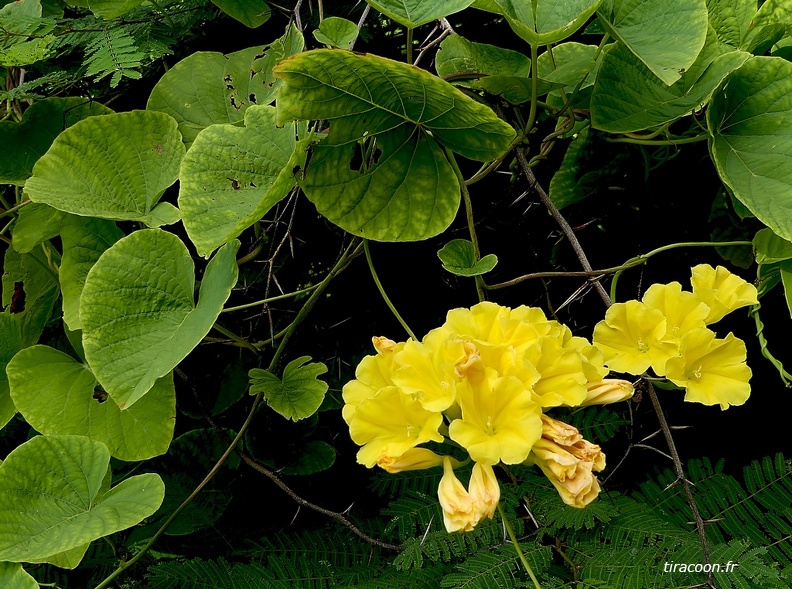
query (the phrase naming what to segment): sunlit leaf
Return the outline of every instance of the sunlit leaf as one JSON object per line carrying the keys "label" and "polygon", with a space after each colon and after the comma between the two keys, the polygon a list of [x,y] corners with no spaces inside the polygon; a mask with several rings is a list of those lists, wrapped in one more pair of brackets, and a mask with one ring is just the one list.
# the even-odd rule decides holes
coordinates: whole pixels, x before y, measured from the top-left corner
{"label": "sunlit leaf", "polygon": [[127,410],[122,411],[100,387],[91,370],[62,352],[46,346],[37,345],[22,350],[12,359],[7,368],[11,396],[18,410],[33,428],[45,435],[81,435],[105,444],[113,457],[127,461],[148,459],[166,452],[171,440],[175,424],[175,392],[171,375],[161,378],[147,395]]}
{"label": "sunlit leaf", "polygon": [[83,331],[83,343],[88,363],[102,386],[122,409],[128,408],[148,392],[157,380],[170,372],[209,332],[237,280],[237,267],[235,257],[240,242],[232,241],[219,250],[206,267],[201,284],[197,305],[194,301],[194,267],[187,248],[177,236],[158,229],[136,231],[117,242],[104,252],[88,273],[81,300],[80,312]]}
{"label": "sunlit leaf", "polygon": [[736,48],[740,48],[742,40],[751,27],[751,21],[757,9],[757,0],[709,0],[707,3],[709,22],[714,29],[719,40]]}
{"label": "sunlit leaf", "polygon": [[296,119],[330,119],[330,134],[315,147],[301,187],[320,213],[349,232],[382,241],[406,241],[423,239],[441,232],[452,222],[458,208],[460,197],[457,179],[441,146],[469,158],[484,161],[498,157],[509,145],[516,132],[487,107],[470,99],[451,85],[420,69],[372,55],[358,55],[344,51],[323,49],[304,53],[285,60],[276,67],[275,74],[285,80],[277,102],[279,124]]}
{"label": "sunlit leaf", "polygon": [[46,154],[39,159],[33,169],[33,175],[25,184],[25,191],[33,201],[47,204],[57,209],[79,215],[118,220],[134,220],[157,226],[163,219],[158,207],[174,208],[166,203],[156,205],[162,194],[177,178],[179,164],[184,154],[184,148],[174,119],[164,114],[150,111],[131,111],[87,118],[68,128],[57,137]]}
{"label": "sunlit leaf", "polygon": [[4,562],[0,562],[0,585],[5,589],[39,589],[39,585],[34,578],[25,571],[19,563]]}
{"label": "sunlit leaf", "polygon": [[152,473],[131,476],[108,491],[102,488],[109,466],[110,455],[105,445],[81,436],[37,436],[14,449],[0,466],[0,494],[4,499],[0,504],[0,561],[25,562],[41,562],[56,554],[82,546],[91,541],[134,525],[152,514],[162,502],[164,487],[158,475]]}
{"label": "sunlit leaf", "polygon": [[326,382],[318,380],[318,376],[327,372],[327,367],[322,363],[316,363],[310,362],[310,356],[302,356],[288,363],[284,370],[282,380],[268,371],[253,368],[249,373],[251,381],[250,394],[263,394],[269,406],[283,417],[295,421],[306,418],[314,414],[321,404],[328,387]]}
{"label": "sunlit leaf", "polygon": [[268,45],[250,48],[226,55],[216,52],[196,52],[176,64],[163,75],[153,89],[147,104],[147,109],[167,113],[176,119],[185,144],[189,147],[202,129],[214,124],[241,124],[246,110],[251,104],[266,105],[274,100],[281,82],[273,77],[272,70],[274,65],[286,57],[302,51],[304,43],[302,35],[292,23],[283,35]]}
{"label": "sunlit leaf", "polygon": [[[620,41],[633,53],[658,77],[668,86],[679,80],[685,70],[691,67],[705,43],[708,25],[708,14],[705,0],[687,0],[683,2],[676,0],[604,0],[598,13],[610,34]],[[673,31],[673,36],[669,36],[669,31]]]}
{"label": "sunlit leaf", "polygon": [[716,92],[707,114],[707,122],[713,137],[710,142],[710,153],[721,178],[739,200],[780,237],[792,241],[792,129],[788,123],[792,114],[792,64],[783,59],[774,57],[753,57],[727,78],[721,89]]}
{"label": "sunlit leaf", "polygon": [[753,247],[756,253],[756,264],[771,264],[787,260],[792,258],[792,242],[777,236],[769,227],[758,231],[753,240]]}
{"label": "sunlit leaf", "polygon": [[59,234],[62,221],[67,214],[44,204],[36,203],[29,203],[19,210],[18,216],[12,229],[12,245],[17,252],[28,253],[38,244]]}
{"label": "sunlit leaf", "polygon": [[438,256],[443,264],[443,268],[449,272],[456,275],[469,277],[481,275],[491,271],[497,263],[498,259],[494,254],[489,254],[484,256],[478,260],[475,259],[475,249],[472,241],[461,239],[456,239],[447,243],[438,252]]}
{"label": "sunlit leaf", "polygon": [[236,237],[245,229],[257,221],[296,185],[295,166],[304,167],[307,153],[303,148],[292,162],[296,146],[294,125],[275,127],[275,108],[268,106],[252,106],[245,113],[245,128],[228,125],[213,125],[201,131],[181,164],[179,206],[182,211],[184,225],[199,254],[207,256],[216,248]]}
{"label": "sunlit leaf", "polygon": [[433,0],[429,3],[425,0],[365,0],[368,4],[397,22],[409,28],[413,28],[450,15],[465,9],[472,4],[474,0]]}

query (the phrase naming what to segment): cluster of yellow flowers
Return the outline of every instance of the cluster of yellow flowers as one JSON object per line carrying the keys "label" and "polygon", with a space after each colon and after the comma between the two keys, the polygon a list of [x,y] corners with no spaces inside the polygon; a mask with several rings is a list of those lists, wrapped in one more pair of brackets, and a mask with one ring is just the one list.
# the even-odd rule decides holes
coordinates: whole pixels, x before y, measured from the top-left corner
{"label": "cluster of yellow flowers", "polygon": [[[343,416],[349,426],[352,440],[361,446],[357,461],[369,468],[377,465],[392,473],[443,465],[444,471],[438,492],[447,531],[468,531],[485,518],[493,516],[501,494],[492,466],[499,464],[537,464],[570,506],[583,507],[596,497],[600,488],[594,473],[603,470],[606,459],[598,446],[583,439],[576,428],[544,415],[544,408],[609,403],[632,397],[633,387],[627,381],[604,379],[608,372],[601,352],[582,337],[573,336],[568,327],[547,318],[540,309],[524,306],[512,309],[485,301],[471,308],[449,310],[446,322],[419,341],[395,342],[383,337],[372,338],[377,355],[366,356],[357,367],[356,378],[343,387]],[[431,442],[443,442],[448,438],[466,450],[474,464],[467,490],[453,472],[459,461],[419,445]]]}
{"label": "cluster of yellow flowers", "polygon": [[641,301],[633,300],[611,306],[604,319],[594,329],[593,342],[603,353],[606,364],[614,371],[640,375],[651,367],[655,374],[666,378],[678,386],[686,389],[685,400],[710,405],[720,404],[721,409],[743,404],[749,396],[751,371],[746,362],[746,347],[744,342],[730,333],[723,339],[717,339],[715,333],[706,326],[716,322],[732,311],[745,306],[759,303],[756,288],[724,268],[701,264],[692,269],[692,292],[683,291],[679,282],[652,285],[646,292]]}

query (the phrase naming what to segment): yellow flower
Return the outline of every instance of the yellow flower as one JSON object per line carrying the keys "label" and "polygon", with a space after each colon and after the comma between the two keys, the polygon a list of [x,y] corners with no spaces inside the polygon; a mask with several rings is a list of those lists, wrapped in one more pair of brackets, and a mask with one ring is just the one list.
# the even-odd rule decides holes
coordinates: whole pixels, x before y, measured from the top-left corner
{"label": "yellow flower", "polygon": [[663,340],[677,344],[682,335],[693,329],[705,326],[705,319],[710,312],[710,308],[696,294],[682,290],[680,282],[672,282],[668,284],[653,284],[645,293],[642,300],[649,307],[661,311],[666,319],[666,333]]}
{"label": "yellow flower", "polygon": [[710,312],[705,320],[706,324],[717,322],[727,314],[741,307],[758,303],[758,294],[756,288],[738,276],[733,274],[721,265],[714,269],[709,264],[702,264],[692,268],[691,283],[695,294],[710,307]]}
{"label": "yellow flower", "polygon": [[532,386],[537,402],[543,407],[553,407],[561,405],[576,406],[585,398],[587,378],[583,370],[583,355],[575,349],[564,349],[561,338],[550,336],[544,336],[526,352],[526,356],[536,368],[540,375],[539,380]]}
{"label": "yellow flower", "polygon": [[746,347],[743,341],[730,334],[724,339],[715,339],[715,333],[707,328],[700,328],[683,335],[680,346],[680,356],[669,360],[667,364],[667,377],[675,384],[686,389],[685,400],[710,405],[720,404],[721,409],[726,409],[731,405],[743,405],[750,395],[749,379],[753,373],[746,363]]}
{"label": "yellow flower", "polygon": [[496,510],[500,497],[500,490],[498,482],[493,470],[492,466],[483,464],[476,462],[473,467],[471,477],[469,484],[469,493],[473,501],[478,520],[480,521],[486,518],[492,518]]}
{"label": "yellow flower", "polygon": [[502,461],[508,464],[520,463],[525,459],[534,443],[541,435],[541,408],[534,402],[532,392],[515,377],[500,377],[495,370],[488,368],[480,382],[465,381],[457,389],[457,399],[461,408],[462,417],[451,422],[448,435],[467,450],[474,461],[492,465]]}
{"label": "yellow flower", "polygon": [[565,503],[574,507],[584,507],[596,498],[600,489],[599,484],[593,473],[601,471],[605,466],[605,457],[598,446],[583,439],[576,428],[543,415],[543,436],[534,446],[525,464],[537,464],[554,486]]}
{"label": "yellow flower", "polygon": [[442,421],[442,413],[425,410],[419,402],[410,396],[402,393],[396,386],[389,386],[380,390],[375,397],[361,401],[349,423],[351,437],[354,442],[362,446],[357,455],[358,462],[369,468],[389,457],[398,458],[417,445],[430,441],[442,442],[444,438],[438,431]]}
{"label": "yellow flower", "polygon": [[443,457],[425,448],[414,448],[397,457],[388,456],[387,454],[381,456],[376,464],[391,474],[395,473],[413,470],[419,470],[441,465],[443,462]]}
{"label": "yellow flower", "polygon": [[597,324],[594,329],[593,342],[603,353],[605,362],[611,370],[636,374],[641,374],[651,366],[658,375],[665,375],[665,361],[676,354],[676,346],[663,342],[666,331],[666,320],[662,312],[636,300],[631,300],[624,303],[618,303],[611,306],[606,313],[605,319]]}
{"label": "yellow flower", "polygon": [[439,484],[438,491],[439,502],[442,508],[444,524],[448,532],[463,531],[471,531],[479,521],[479,514],[474,501],[470,494],[464,487],[454,473],[450,458],[446,456],[443,459],[444,473]]}
{"label": "yellow flower", "polygon": [[587,391],[587,396],[580,405],[583,406],[609,404],[624,401],[631,398],[634,393],[634,386],[628,381],[620,379],[606,379],[589,385]]}
{"label": "yellow flower", "polygon": [[397,343],[383,337],[371,338],[378,355],[364,357],[356,369],[356,379],[352,380],[345,384],[342,390],[342,394],[345,404],[342,410],[342,415],[348,425],[353,418],[358,404],[364,400],[372,398],[384,387],[393,385],[392,377],[394,355],[404,347],[404,343]]}
{"label": "yellow flower", "polygon": [[455,365],[466,356],[462,342],[450,340],[450,330],[443,328],[438,328],[429,332],[420,343],[410,339],[395,356],[395,369],[392,376],[393,381],[402,391],[415,397],[426,410],[433,411],[445,411],[455,400],[458,377],[455,372]]}

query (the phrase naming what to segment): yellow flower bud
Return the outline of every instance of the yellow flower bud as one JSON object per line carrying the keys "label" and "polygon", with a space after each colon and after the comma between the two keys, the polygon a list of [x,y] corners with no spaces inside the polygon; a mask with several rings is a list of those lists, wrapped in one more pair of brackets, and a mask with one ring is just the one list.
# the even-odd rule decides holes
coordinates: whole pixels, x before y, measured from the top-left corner
{"label": "yellow flower bud", "polygon": [[413,470],[419,470],[441,465],[443,462],[443,457],[425,448],[414,448],[397,457],[392,457],[385,454],[381,455],[377,461],[377,465],[390,473],[395,473]]}
{"label": "yellow flower bud", "polygon": [[500,490],[499,485],[493,470],[492,466],[480,463],[475,463],[473,467],[469,487],[469,493],[474,503],[474,507],[478,517],[478,521],[488,518],[492,518],[496,510],[500,497]]}
{"label": "yellow flower bud", "polygon": [[629,400],[634,394],[634,386],[628,381],[620,379],[605,379],[599,382],[588,385],[588,394],[580,406],[599,405],[609,404]]}
{"label": "yellow flower bud", "polygon": [[438,496],[443,514],[444,524],[448,532],[463,531],[471,531],[480,520],[473,499],[454,473],[450,458],[446,456],[443,459],[444,473],[438,488]]}

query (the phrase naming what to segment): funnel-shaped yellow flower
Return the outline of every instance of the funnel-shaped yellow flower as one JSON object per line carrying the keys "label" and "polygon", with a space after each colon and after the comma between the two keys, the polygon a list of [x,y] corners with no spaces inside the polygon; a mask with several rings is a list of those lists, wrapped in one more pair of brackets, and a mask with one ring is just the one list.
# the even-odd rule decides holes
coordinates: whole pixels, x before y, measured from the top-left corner
{"label": "funnel-shaped yellow flower", "polygon": [[342,415],[348,425],[353,418],[358,404],[362,401],[373,397],[384,387],[393,385],[392,378],[394,355],[404,347],[404,342],[398,343],[383,337],[371,338],[378,355],[364,357],[356,369],[356,379],[352,380],[345,384],[342,390],[342,394],[345,404],[342,410]]}
{"label": "funnel-shaped yellow flower", "polygon": [[618,303],[611,306],[606,313],[605,319],[594,326],[593,343],[603,352],[604,360],[611,370],[636,374],[641,374],[651,366],[658,375],[665,375],[665,361],[676,354],[676,346],[663,342],[666,331],[666,320],[662,312],[639,301],[631,300],[624,303]]}
{"label": "funnel-shaped yellow flower", "polygon": [[494,369],[487,369],[484,378],[477,382],[466,381],[457,388],[457,399],[461,408],[462,418],[452,421],[449,427],[449,436],[467,450],[474,461],[492,465],[502,461],[508,464],[520,463],[525,459],[534,443],[541,435],[541,408],[534,402],[532,392],[516,377],[501,377]]}
{"label": "funnel-shaped yellow flower", "polygon": [[709,264],[701,264],[692,269],[691,283],[695,294],[710,307],[710,312],[705,320],[707,325],[716,322],[727,314],[741,307],[758,303],[758,294],[755,287],[722,266],[718,266],[714,269]]}
{"label": "funnel-shaped yellow flower", "polygon": [[533,386],[533,390],[539,403],[542,407],[552,407],[561,405],[576,406],[585,399],[587,392],[586,386],[587,378],[584,372],[584,356],[576,349],[563,347],[561,338],[552,336],[544,336],[525,353],[540,374],[540,378]]}
{"label": "funnel-shaped yellow flower", "polygon": [[380,390],[376,396],[360,402],[349,424],[351,437],[355,443],[363,446],[357,456],[359,462],[369,468],[389,458],[398,458],[417,445],[430,441],[443,442],[443,436],[437,431],[442,422],[442,413],[425,410],[419,402],[410,396],[403,393],[395,386],[389,386]]}
{"label": "funnel-shaped yellow flower", "polygon": [[720,404],[721,409],[726,409],[731,405],[743,405],[750,395],[749,379],[753,373],[746,363],[746,347],[743,341],[730,334],[724,339],[715,339],[715,333],[707,328],[699,328],[682,336],[680,347],[680,356],[669,360],[667,364],[667,376],[673,383],[686,389],[685,400],[710,405]]}
{"label": "funnel-shaped yellow flower", "polygon": [[665,341],[677,344],[682,335],[694,329],[705,326],[705,320],[711,309],[694,293],[683,291],[679,282],[672,282],[668,284],[654,284],[649,287],[642,299],[645,304],[651,308],[661,311],[666,319],[666,333],[664,337]]}
{"label": "funnel-shaped yellow flower", "polygon": [[444,470],[438,489],[438,496],[442,511],[445,528],[449,532],[472,530],[479,521],[479,516],[473,499],[454,473],[450,458],[446,456],[443,460]]}

